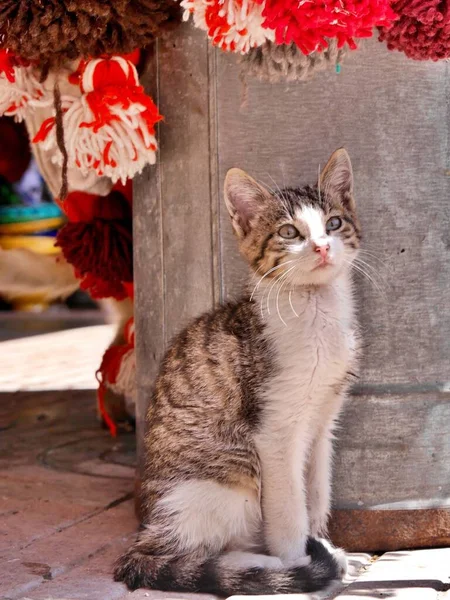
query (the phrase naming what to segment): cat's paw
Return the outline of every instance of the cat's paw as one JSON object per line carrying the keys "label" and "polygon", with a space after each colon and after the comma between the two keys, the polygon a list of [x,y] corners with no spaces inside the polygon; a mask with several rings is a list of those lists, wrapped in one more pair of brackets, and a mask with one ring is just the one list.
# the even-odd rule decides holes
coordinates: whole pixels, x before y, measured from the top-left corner
{"label": "cat's paw", "polygon": [[340,548],[335,547],[330,541],[324,538],[315,538],[318,539],[333,557],[338,565],[339,566],[341,579],[345,577],[348,571],[348,562],[346,554],[344,550]]}

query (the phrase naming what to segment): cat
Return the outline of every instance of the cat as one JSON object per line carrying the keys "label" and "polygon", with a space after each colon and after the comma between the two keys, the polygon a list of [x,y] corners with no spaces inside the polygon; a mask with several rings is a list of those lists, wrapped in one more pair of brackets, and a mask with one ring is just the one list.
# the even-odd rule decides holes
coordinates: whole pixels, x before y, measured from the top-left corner
{"label": "cat", "polygon": [[347,152],[341,148],[332,155],[315,186],[269,191],[239,169],[231,169],[226,176],[224,196],[241,251],[257,280],[252,293],[201,316],[175,338],[162,363],[147,414],[146,471],[142,487],[143,524],[137,540],[115,565],[115,580],[124,581],[131,590],[141,587],[172,591],[213,593],[219,595],[319,592],[338,582],[345,571],[345,554],[321,538],[326,535],[330,501],[330,477],[333,431],[349,385],[349,373],[354,370],[358,344],[350,267],[360,245],[360,225],[356,214],[351,163]]}

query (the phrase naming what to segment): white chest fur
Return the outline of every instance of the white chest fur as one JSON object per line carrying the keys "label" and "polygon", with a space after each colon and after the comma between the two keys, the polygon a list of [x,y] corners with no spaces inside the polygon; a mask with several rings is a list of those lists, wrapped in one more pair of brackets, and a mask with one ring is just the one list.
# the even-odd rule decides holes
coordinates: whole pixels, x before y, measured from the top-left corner
{"label": "white chest fur", "polygon": [[350,279],[342,276],[330,284],[312,289],[300,289],[271,298],[267,305],[267,299],[262,301],[267,334],[274,350],[277,373],[269,383],[264,393],[265,418],[263,420],[270,430],[272,425],[278,429],[289,428],[300,420],[309,424],[308,430],[315,430],[321,419],[326,418],[326,414],[333,409],[332,404],[336,395],[335,390],[345,377],[355,351],[354,326],[354,313]]}

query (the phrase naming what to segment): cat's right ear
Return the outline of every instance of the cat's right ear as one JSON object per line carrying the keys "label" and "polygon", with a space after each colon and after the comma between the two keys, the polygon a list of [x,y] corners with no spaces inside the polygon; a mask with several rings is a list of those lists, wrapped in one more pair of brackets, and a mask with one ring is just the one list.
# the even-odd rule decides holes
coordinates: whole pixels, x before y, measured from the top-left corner
{"label": "cat's right ear", "polygon": [[224,196],[226,205],[231,218],[233,227],[237,235],[241,238],[246,236],[251,229],[252,223],[261,211],[270,194],[267,191],[245,172],[236,168],[232,168],[227,173],[224,186]]}

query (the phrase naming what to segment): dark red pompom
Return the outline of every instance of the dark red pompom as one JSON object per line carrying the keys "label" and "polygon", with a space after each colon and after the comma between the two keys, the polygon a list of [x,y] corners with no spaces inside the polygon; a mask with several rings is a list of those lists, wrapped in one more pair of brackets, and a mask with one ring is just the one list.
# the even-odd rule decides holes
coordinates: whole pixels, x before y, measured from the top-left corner
{"label": "dark red pompom", "polygon": [[106,281],[100,278],[96,277],[90,273],[85,274],[84,276],[75,270],[75,275],[80,281],[80,289],[88,292],[93,299],[113,298],[119,301],[129,297],[129,294],[125,283],[118,281]]}
{"label": "dark red pompom", "polygon": [[57,202],[70,220],[58,233],[57,241],[67,261],[75,267],[75,275],[80,281],[81,289],[88,291],[93,298],[111,297],[121,301],[131,295],[133,286],[132,223],[132,182],[128,181],[125,185],[117,183],[107,197],[97,196],[83,192],[71,192],[64,201]]}
{"label": "dark red pompom", "polygon": [[133,277],[132,246],[132,238],[131,219],[126,220],[107,220],[96,218],[90,222],[69,222],[58,232],[56,245],[60,247],[67,261],[74,266],[81,275],[88,273],[108,281],[132,281]]}
{"label": "dark red pompom", "polygon": [[402,51],[410,58],[417,60],[429,60],[436,61],[450,58],[450,0],[394,0],[391,6],[400,17],[391,28],[380,28],[380,41],[386,41],[389,49]]}
{"label": "dark red pompom", "polygon": [[124,186],[118,184],[108,196],[102,197],[74,191],[60,204],[69,218],[69,222],[58,232],[56,245],[60,247],[67,261],[75,267],[76,275],[82,280],[81,287],[87,290],[96,298],[110,296],[121,299],[128,295],[122,283],[133,281],[132,223],[131,206],[131,183]]}

